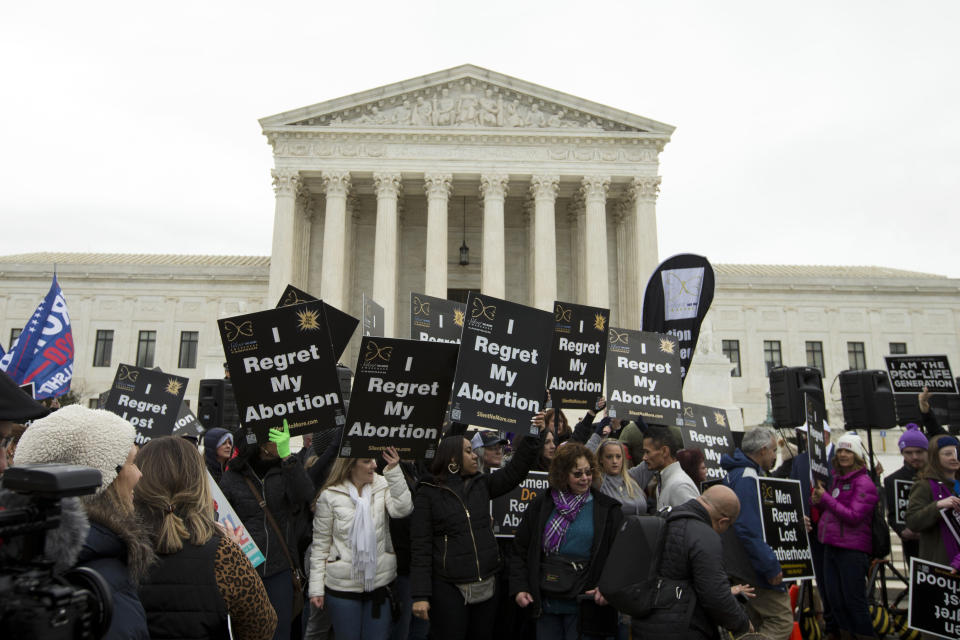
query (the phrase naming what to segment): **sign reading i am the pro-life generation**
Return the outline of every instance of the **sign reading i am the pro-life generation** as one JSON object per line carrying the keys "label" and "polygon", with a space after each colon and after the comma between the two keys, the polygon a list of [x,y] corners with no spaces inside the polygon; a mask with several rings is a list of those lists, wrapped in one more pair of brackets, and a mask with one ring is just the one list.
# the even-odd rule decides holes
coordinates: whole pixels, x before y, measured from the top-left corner
{"label": "sign reading i am the pro-life generation", "polygon": [[943,565],[912,557],[910,565],[910,574],[908,620],[908,627],[932,635],[953,640],[960,637],[960,576],[953,572],[952,567]]}
{"label": "sign reading i am the pro-life generation", "polygon": [[764,540],[772,549],[780,563],[784,579],[801,579],[814,577],[811,552],[804,519],[801,484],[798,480],[762,477],[757,479]]}
{"label": "sign reading i am the pro-life generation", "polygon": [[607,401],[608,415],[623,418],[638,414],[651,424],[683,427],[682,396],[682,382],[680,376],[680,363],[676,339],[669,335],[610,327],[609,333],[606,366],[608,397]]}
{"label": "sign reading i am the pro-life generation", "polygon": [[602,393],[607,343],[607,332],[610,310],[554,301],[554,329],[547,388],[550,392],[553,405],[565,408],[593,409]]}
{"label": "sign reading i am the pro-life generation", "polygon": [[358,319],[320,300],[314,296],[292,285],[288,284],[276,306],[280,307],[291,306],[308,302],[319,301],[323,305],[335,358],[339,359],[343,353],[359,323]]}
{"label": "sign reading i am the pro-life generation", "polygon": [[517,432],[530,423],[530,417],[542,409],[546,395],[546,381],[550,345],[552,340],[553,318],[549,312],[491,297],[471,293],[468,297],[466,319],[457,361],[450,415],[452,421],[498,429],[502,432]]}
{"label": "sign reading i am the pro-life generation", "polygon": [[931,393],[957,394],[958,390],[956,380],[953,375],[946,355],[897,355],[885,357],[891,388],[894,393],[921,393],[926,386]]}
{"label": "sign reading i am the pro-life generation", "polygon": [[104,409],[112,412],[130,422],[136,430],[136,443],[141,446],[153,438],[170,435],[174,428],[189,379],[164,373],[158,370],[148,369],[125,364],[119,364]]}
{"label": "sign reading i am the pro-life generation", "polygon": [[[517,529],[522,521],[524,513],[531,502],[541,493],[550,490],[547,472],[530,471],[524,481],[508,493],[492,499],[490,508],[494,534],[499,538],[514,538]],[[491,472],[498,473],[498,469]]]}
{"label": "sign reading i am the pro-life generation", "polygon": [[345,422],[340,386],[323,304],[319,300],[218,320],[223,345],[230,372],[241,423],[252,430],[260,443],[266,442],[268,430],[272,427],[280,428],[286,418],[292,435],[315,432],[342,426]]}
{"label": "sign reading i am the pro-life generation", "polygon": [[459,344],[464,323],[466,305],[458,302],[411,292],[411,339],[420,341],[441,342]]}
{"label": "sign reading i am the pro-life generation", "polygon": [[341,457],[364,458],[378,457],[386,447],[394,446],[402,459],[433,460],[449,396],[457,355],[457,345],[397,339],[362,337],[346,425],[338,453]]}
{"label": "sign reading i am the pro-life generation", "polygon": [[689,403],[683,403],[684,424],[681,430],[681,437],[684,448],[698,448],[703,452],[708,481],[722,479],[725,473],[720,464],[720,459],[723,454],[732,454],[735,448],[725,409]]}

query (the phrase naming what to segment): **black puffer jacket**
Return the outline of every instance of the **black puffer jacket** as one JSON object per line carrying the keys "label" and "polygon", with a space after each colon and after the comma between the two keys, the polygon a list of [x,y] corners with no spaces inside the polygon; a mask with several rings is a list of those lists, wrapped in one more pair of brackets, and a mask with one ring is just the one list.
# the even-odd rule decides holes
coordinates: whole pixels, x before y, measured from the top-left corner
{"label": "black puffer jacket", "polygon": [[284,535],[289,552],[300,569],[302,555],[298,550],[301,544],[310,503],[314,493],[313,483],[296,456],[289,456],[268,468],[261,480],[246,459],[238,458],[233,459],[221,477],[220,487],[246,529],[265,557],[265,562],[256,568],[261,577],[268,577],[289,569],[290,565],[274,530],[270,525],[245,479],[249,477],[266,502],[267,507]]}
{"label": "black puffer jacket", "polygon": [[632,620],[632,634],[635,639],[675,638],[685,640],[713,639],[718,637],[717,625],[730,630],[737,636],[749,630],[749,620],[746,613],[732,594],[722,560],[723,554],[720,537],[712,528],[709,513],[695,498],[675,508],[667,517],[666,541],[662,555],[659,576],[673,580],[684,581],[691,585],[695,600],[692,613],[688,620],[691,599],[688,595],[678,600],[671,598],[672,606],[656,609],[651,616]]}
{"label": "black puffer jacket", "polygon": [[[544,491],[528,505],[514,539],[514,555],[510,568],[510,592],[512,597],[521,592],[526,592],[532,595],[531,615],[539,616],[542,606],[539,584],[543,533],[554,507],[549,491]],[[590,488],[593,499],[593,540],[584,592],[596,587],[623,517],[620,503],[595,489]]]}
{"label": "black puffer jacket", "polygon": [[509,492],[524,480],[539,451],[543,436],[542,432],[540,438],[525,435],[511,461],[502,470],[489,474],[477,474],[465,479],[459,475],[448,476],[441,484],[431,478],[420,481],[416,492],[411,527],[411,589],[413,600],[426,600],[432,595],[432,580],[437,579],[456,584],[470,583],[493,576],[499,569],[501,561],[490,517],[490,499]]}

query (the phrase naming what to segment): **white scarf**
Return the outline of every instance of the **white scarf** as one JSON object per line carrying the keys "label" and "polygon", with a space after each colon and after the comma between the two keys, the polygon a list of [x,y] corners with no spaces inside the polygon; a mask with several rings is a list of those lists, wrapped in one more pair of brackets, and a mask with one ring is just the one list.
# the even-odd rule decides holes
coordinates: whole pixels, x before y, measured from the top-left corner
{"label": "white scarf", "polygon": [[373,518],[370,507],[372,492],[372,484],[363,485],[364,492],[358,492],[353,482],[347,482],[349,494],[354,503],[355,509],[355,515],[350,534],[351,538],[351,551],[353,556],[352,571],[352,579],[363,581],[363,588],[365,592],[373,591],[376,575],[377,549],[377,537]]}

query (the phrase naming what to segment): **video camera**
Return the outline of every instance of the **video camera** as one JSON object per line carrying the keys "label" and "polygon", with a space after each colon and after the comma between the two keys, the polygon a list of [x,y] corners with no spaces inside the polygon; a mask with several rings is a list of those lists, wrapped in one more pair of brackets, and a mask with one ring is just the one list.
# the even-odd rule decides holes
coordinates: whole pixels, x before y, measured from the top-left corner
{"label": "video camera", "polygon": [[0,491],[0,540],[0,638],[72,639],[101,638],[111,623],[113,604],[110,589],[103,577],[88,567],[73,567],[60,572],[55,567],[55,558],[45,557],[47,533],[60,527],[65,511],[76,512],[85,519],[80,504],[63,504],[65,499],[94,493],[101,483],[100,472],[92,468],[61,464],[36,464],[8,468],[3,475],[3,487]]}

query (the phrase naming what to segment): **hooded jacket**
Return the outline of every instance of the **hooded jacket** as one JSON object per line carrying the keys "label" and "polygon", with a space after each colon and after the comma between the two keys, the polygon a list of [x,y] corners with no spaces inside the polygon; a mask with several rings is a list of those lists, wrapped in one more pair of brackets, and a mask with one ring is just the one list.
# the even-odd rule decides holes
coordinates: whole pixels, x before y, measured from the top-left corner
{"label": "hooded jacket", "polygon": [[[362,580],[354,578],[351,533],[356,511],[347,481],[323,490],[317,503],[313,529],[313,548],[310,561],[310,582],[308,592],[309,597],[323,596],[327,586],[336,591],[359,593],[364,591]],[[365,487],[364,491],[370,491],[370,510],[377,537],[377,560],[374,589],[390,584],[397,575],[397,562],[388,526],[388,518],[404,518],[413,511],[412,499],[400,466],[384,471],[383,475],[376,474],[370,488]]]}
{"label": "hooded jacket", "polygon": [[224,469],[224,466],[217,460],[217,447],[218,443],[223,436],[230,433],[227,429],[219,428],[213,428],[206,432],[203,437],[204,456],[206,467],[217,483],[219,483]]}
{"label": "hooded jacket", "polygon": [[865,552],[869,554],[872,550],[872,512],[879,498],[877,489],[864,466],[841,476],[837,470],[833,470],[830,491],[824,492],[818,506],[821,516],[818,523],[818,537],[821,542],[835,547]]}
{"label": "hooded jacket", "polygon": [[741,505],[740,514],[734,524],[734,531],[742,544],[760,581],[760,588],[782,591],[786,588],[782,585],[774,585],[769,582],[781,573],[781,566],[772,549],[764,540],[757,478],[764,474],[758,464],[737,448],[732,455],[724,454],[721,459],[721,466],[728,473],[722,482],[735,492]]}

